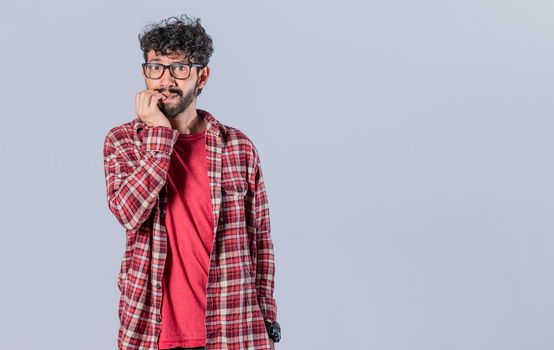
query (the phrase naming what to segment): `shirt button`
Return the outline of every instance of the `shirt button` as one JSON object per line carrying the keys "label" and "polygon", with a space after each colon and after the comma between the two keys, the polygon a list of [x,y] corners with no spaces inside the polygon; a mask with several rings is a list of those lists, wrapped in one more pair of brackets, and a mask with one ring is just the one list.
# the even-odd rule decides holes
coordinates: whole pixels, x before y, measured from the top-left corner
{"label": "shirt button", "polygon": [[159,317],[157,317],[156,320],[157,323],[161,323],[161,318]]}
{"label": "shirt button", "polygon": [[161,288],[161,284],[159,283],[157,283],[156,286],[157,289],[160,289]]}
{"label": "shirt button", "polygon": [[242,190],[242,187],[238,186],[240,187],[237,187],[237,191],[240,192],[242,192],[243,188]]}

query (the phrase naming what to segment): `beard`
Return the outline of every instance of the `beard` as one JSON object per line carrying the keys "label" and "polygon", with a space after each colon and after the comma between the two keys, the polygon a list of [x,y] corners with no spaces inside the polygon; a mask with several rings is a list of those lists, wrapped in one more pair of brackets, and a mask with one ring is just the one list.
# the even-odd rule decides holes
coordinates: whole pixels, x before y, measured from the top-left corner
{"label": "beard", "polygon": [[168,118],[174,118],[188,108],[193,101],[196,96],[196,94],[198,78],[193,88],[188,91],[184,93],[179,89],[175,89],[171,88],[167,89],[156,89],[157,91],[162,92],[166,90],[170,93],[177,94],[178,98],[177,102],[169,103],[165,103],[159,100],[158,106],[161,112]]}

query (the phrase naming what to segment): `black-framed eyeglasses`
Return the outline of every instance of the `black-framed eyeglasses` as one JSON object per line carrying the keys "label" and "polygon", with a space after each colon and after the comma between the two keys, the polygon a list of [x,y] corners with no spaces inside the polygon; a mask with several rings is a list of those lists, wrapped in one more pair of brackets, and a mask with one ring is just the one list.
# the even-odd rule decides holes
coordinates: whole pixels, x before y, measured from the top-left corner
{"label": "black-framed eyeglasses", "polygon": [[180,63],[174,63],[169,65],[165,65],[160,63],[142,63],[143,70],[146,77],[150,79],[160,79],[164,73],[165,69],[169,69],[170,75],[176,79],[182,80],[186,79],[190,76],[191,68],[194,67],[203,67],[203,64],[190,63],[186,64]]}

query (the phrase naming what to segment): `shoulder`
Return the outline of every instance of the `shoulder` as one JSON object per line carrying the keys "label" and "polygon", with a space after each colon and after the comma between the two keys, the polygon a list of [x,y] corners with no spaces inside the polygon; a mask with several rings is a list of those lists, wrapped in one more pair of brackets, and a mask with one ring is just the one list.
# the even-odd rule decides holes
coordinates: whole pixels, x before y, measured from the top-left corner
{"label": "shoulder", "polygon": [[135,159],[138,155],[138,149],[135,140],[135,135],[137,124],[136,119],[135,119],[116,126],[111,127],[107,132],[104,139],[103,150],[105,157],[122,157],[125,159]]}
{"label": "shoulder", "polygon": [[111,127],[107,132],[105,136],[105,143],[121,143],[125,141],[132,141],[134,137],[133,135],[135,131],[137,124],[135,119],[131,120],[119,125]]}
{"label": "shoulder", "polygon": [[239,150],[247,153],[255,159],[257,160],[259,156],[258,151],[254,143],[250,137],[244,132],[240,129],[236,127],[231,126],[224,124],[225,128],[225,141],[226,147],[234,148],[234,149],[238,148]]}
{"label": "shoulder", "polygon": [[249,184],[255,187],[261,172],[261,164],[259,152],[251,137],[247,136],[241,129],[227,125],[225,125],[223,156],[222,154],[224,168],[231,169],[223,172],[234,173],[240,173]]}

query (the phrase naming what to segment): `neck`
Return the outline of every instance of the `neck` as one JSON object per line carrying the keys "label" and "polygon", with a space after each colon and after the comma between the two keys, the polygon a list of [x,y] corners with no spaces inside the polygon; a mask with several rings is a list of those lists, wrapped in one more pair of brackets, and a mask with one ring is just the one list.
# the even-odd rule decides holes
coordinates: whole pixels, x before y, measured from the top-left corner
{"label": "neck", "polygon": [[174,118],[168,118],[171,124],[173,129],[178,130],[182,134],[192,134],[197,133],[201,131],[205,128],[205,122],[197,112],[195,103],[193,102],[181,113]]}

